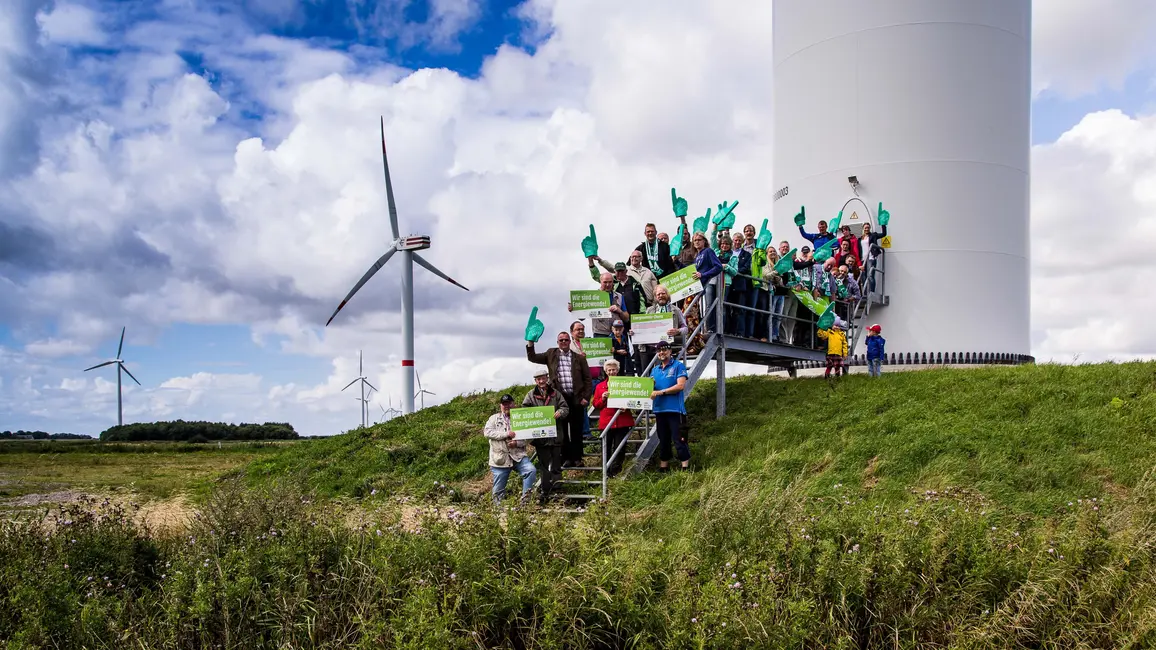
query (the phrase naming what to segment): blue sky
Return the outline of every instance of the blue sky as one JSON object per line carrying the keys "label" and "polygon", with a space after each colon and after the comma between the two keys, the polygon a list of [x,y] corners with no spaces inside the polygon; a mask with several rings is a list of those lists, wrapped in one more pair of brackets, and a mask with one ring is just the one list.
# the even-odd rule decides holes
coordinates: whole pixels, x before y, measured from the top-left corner
{"label": "blue sky", "polygon": [[[357,405],[338,389],[356,376],[357,350],[365,349],[369,379],[398,401],[397,268],[386,267],[329,329],[321,327],[341,296],[388,243],[375,149],[376,115],[385,114],[404,227],[429,231],[436,241],[427,258],[452,275],[473,277],[466,295],[418,269],[419,371],[439,397],[526,380],[527,366],[505,343],[518,338],[526,309],[549,295],[548,274],[482,270],[484,254],[518,250],[531,268],[550,268],[573,239],[565,221],[548,215],[588,213],[611,221],[622,209],[651,210],[648,187],[672,177],[722,185],[756,209],[764,199],[770,147],[769,84],[754,83],[769,67],[769,10],[730,0],[745,17],[740,26],[713,4],[457,0],[255,0],[251,2],[151,0],[16,0],[0,10],[10,45],[0,48],[0,155],[0,228],[0,374],[0,428],[97,433],[115,421],[115,394],[83,368],[112,356],[122,324],[128,326],[124,358],[145,387],[126,392],[126,419],[291,420],[305,433],[336,433],[356,423]],[[1142,188],[1153,179],[1142,147],[1153,102],[1153,50],[1143,36],[1156,19],[1146,3],[1129,1],[1125,17],[1094,16],[1109,38],[1080,38],[1088,3],[1059,0],[1036,8],[1035,63],[1046,86],[1033,103],[1035,233],[1068,232],[1094,250],[1095,232],[1079,233],[1086,206],[1111,205],[1113,231],[1147,233],[1149,207]],[[1097,305],[1078,312],[1061,296],[1089,289],[1062,269],[1065,241],[1034,237],[1033,334],[1040,358],[1130,358],[1152,353],[1140,337],[1118,332]],[[707,85],[729,99],[727,106],[700,102],[662,80],[675,78],[688,89]],[[1065,194],[1086,169],[1098,170],[1084,196]],[[627,245],[634,233],[608,234],[609,245]],[[678,37],[717,47],[676,48]],[[1072,146],[1052,145],[1075,127]],[[708,125],[710,138],[682,137]],[[742,119],[716,120],[727,109]]]}

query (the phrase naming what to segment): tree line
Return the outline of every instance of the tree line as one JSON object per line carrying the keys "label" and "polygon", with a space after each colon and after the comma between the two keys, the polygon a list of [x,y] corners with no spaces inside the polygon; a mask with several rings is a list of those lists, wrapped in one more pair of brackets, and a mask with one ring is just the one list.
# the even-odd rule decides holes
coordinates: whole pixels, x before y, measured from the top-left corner
{"label": "tree line", "polygon": [[61,440],[92,440],[91,436],[83,434],[67,433],[50,433],[42,431],[32,431],[18,430],[16,431],[4,431],[0,432],[0,440],[10,439]]}
{"label": "tree line", "polygon": [[184,441],[188,442],[274,440],[299,439],[299,435],[290,423],[267,422],[263,424],[248,423],[236,424],[214,422],[177,420],[147,423],[134,423],[114,426],[102,432],[99,437],[101,441],[111,442],[156,441]]}

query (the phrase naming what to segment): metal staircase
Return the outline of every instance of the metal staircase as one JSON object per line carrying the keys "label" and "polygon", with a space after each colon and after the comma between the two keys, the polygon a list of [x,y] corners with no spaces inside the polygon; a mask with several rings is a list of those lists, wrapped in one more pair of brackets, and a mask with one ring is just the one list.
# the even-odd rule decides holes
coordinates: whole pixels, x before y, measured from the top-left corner
{"label": "metal staircase", "polygon": [[[823,360],[825,355],[812,338],[803,345],[790,345],[750,339],[718,333],[725,330],[725,308],[752,309],[724,303],[724,280],[721,274],[715,280],[714,299],[702,311],[703,317],[681,346],[678,357],[687,367],[688,378],[684,393],[689,395],[711,362],[715,362],[716,393],[716,416],[723,417],[726,411],[725,388],[726,362],[732,362],[771,366],[788,366],[797,362],[814,362]],[[617,458],[623,458],[621,477],[640,473],[645,470],[658,446],[657,428],[650,411],[637,411],[635,415],[635,425],[624,440],[613,450],[605,442],[617,416],[596,437],[584,440],[584,467],[564,467],[553,498],[571,502],[588,502],[609,497],[611,478],[607,471]],[[694,355],[687,355],[687,344],[700,335],[704,335],[702,348]],[[712,310],[717,324],[715,333],[706,331],[707,316]],[[699,293],[688,306],[686,312],[705,302],[705,293]],[[656,358],[642,372],[643,377],[648,375]],[[753,310],[771,319],[770,311]],[[587,418],[594,418],[594,408],[587,412]]]}

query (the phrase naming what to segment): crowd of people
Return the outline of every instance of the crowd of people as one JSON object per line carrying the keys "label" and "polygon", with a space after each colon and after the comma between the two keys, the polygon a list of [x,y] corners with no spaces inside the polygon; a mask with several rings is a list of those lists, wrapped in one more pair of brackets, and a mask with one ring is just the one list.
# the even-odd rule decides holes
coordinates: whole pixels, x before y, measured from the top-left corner
{"label": "crowd of people", "polygon": [[[849,349],[847,332],[854,305],[865,292],[875,292],[877,260],[885,254],[888,214],[880,207],[878,233],[866,222],[857,233],[847,224],[830,231],[828,222],[819,220],[816,233],[807,232],[803,210],[794,218],[801,237],[809,243],[795,249],[787,239],[774,244],[765,219],[759,231],[751,223],[734,230],[734,205],[720,204],[713,220],[710,209],[688,226],[685,201],[672,190],[672,204],[679,223],[674,242],[652,222],[644,225],[642,242],[621,261],[610,262],[599,255],[593,229],[582,245],[591,278],[609,298],[608,314],[589,319],[590,338],[610,338],[611,357],[591,368],[581,342],[587,335],[584,320],[575,320],[567,331],[557,333],[556,346],[539,353],[535,345],[543,329],[533,313],[526,337],[526,358],[543,367],[535,375],[535,385],[520,402],[521,406],[554,406],[557,435],[528,441],[537,450],[538,468],[528,461],[526,441],[515,439],[509,414],[516,402],[512,395],[502,395],[500,409],[484,426],[490,445],[490,466],[494,476],[493,496],[496,502],[504,498],[509,474],[516,469],[523,480],[522,500],[528,499],[537,476],[541,474],[540,501],[549,499],[564,468],[584,466],[584,440],[591,436],[588,413],[592,405],[598,412],[598,426],[611,455],[628,435],[636,415],[629,410],[607,407],[609,376],[648,376],[654,380],[653,407],[659,443],[659,471],[669,471],[672,458],[685,470],[690,462],[685,405],[686,367],[678,358],[678,351],[694,354],[716,328],[714,304],[722,275],[724,334],[782,344],[826,349],[826,376],[841,376]],[[667,339],[656,344],[632,344],[631,317],[641,314],[671,313]],[[692,264],[703,289],[700,295],[674,302],[662,279]],[[870,375],[879,376],[885,341],[877,324],[866,331]],[[610,476],[621,471],[623,454],[616,456],[606,470]],[[833,320],[820,317],[824,305],[833,305]],[[704,327],[695,333],[704,317]]]}

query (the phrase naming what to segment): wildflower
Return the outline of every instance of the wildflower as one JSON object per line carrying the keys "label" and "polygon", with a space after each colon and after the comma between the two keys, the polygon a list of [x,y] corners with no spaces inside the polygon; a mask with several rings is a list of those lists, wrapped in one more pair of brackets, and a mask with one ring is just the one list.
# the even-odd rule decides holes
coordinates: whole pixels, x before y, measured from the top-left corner
{"label": "wildflower", "polygon": [[697,617],[692,617],[691,622],[693,624],[697,624]]}
{"label": "wildflower", "polygon": [[456,580],[456,573],[451,573],[450,576],[449,575],[450,580]]}
{"label": "wildflower", "polygon": [[856,553],[860,550],[860,546],[856,542],[852,547],[849,552],[850,553]]}
{"label": "wildflower", "polygon": [[1052,554],[1056,553],[1054,548],[1049,548],[1048,550],[1047,548],[1047,553]]}
{"label": "wildflower", "polygon": [[70,568],[68,564],[64,564],[64,569],[68,569]]}
{"label": "wildflower", "polygon": [[372,496],[377,494],[377,490],[376,489],[372,489],[370,495]]}

